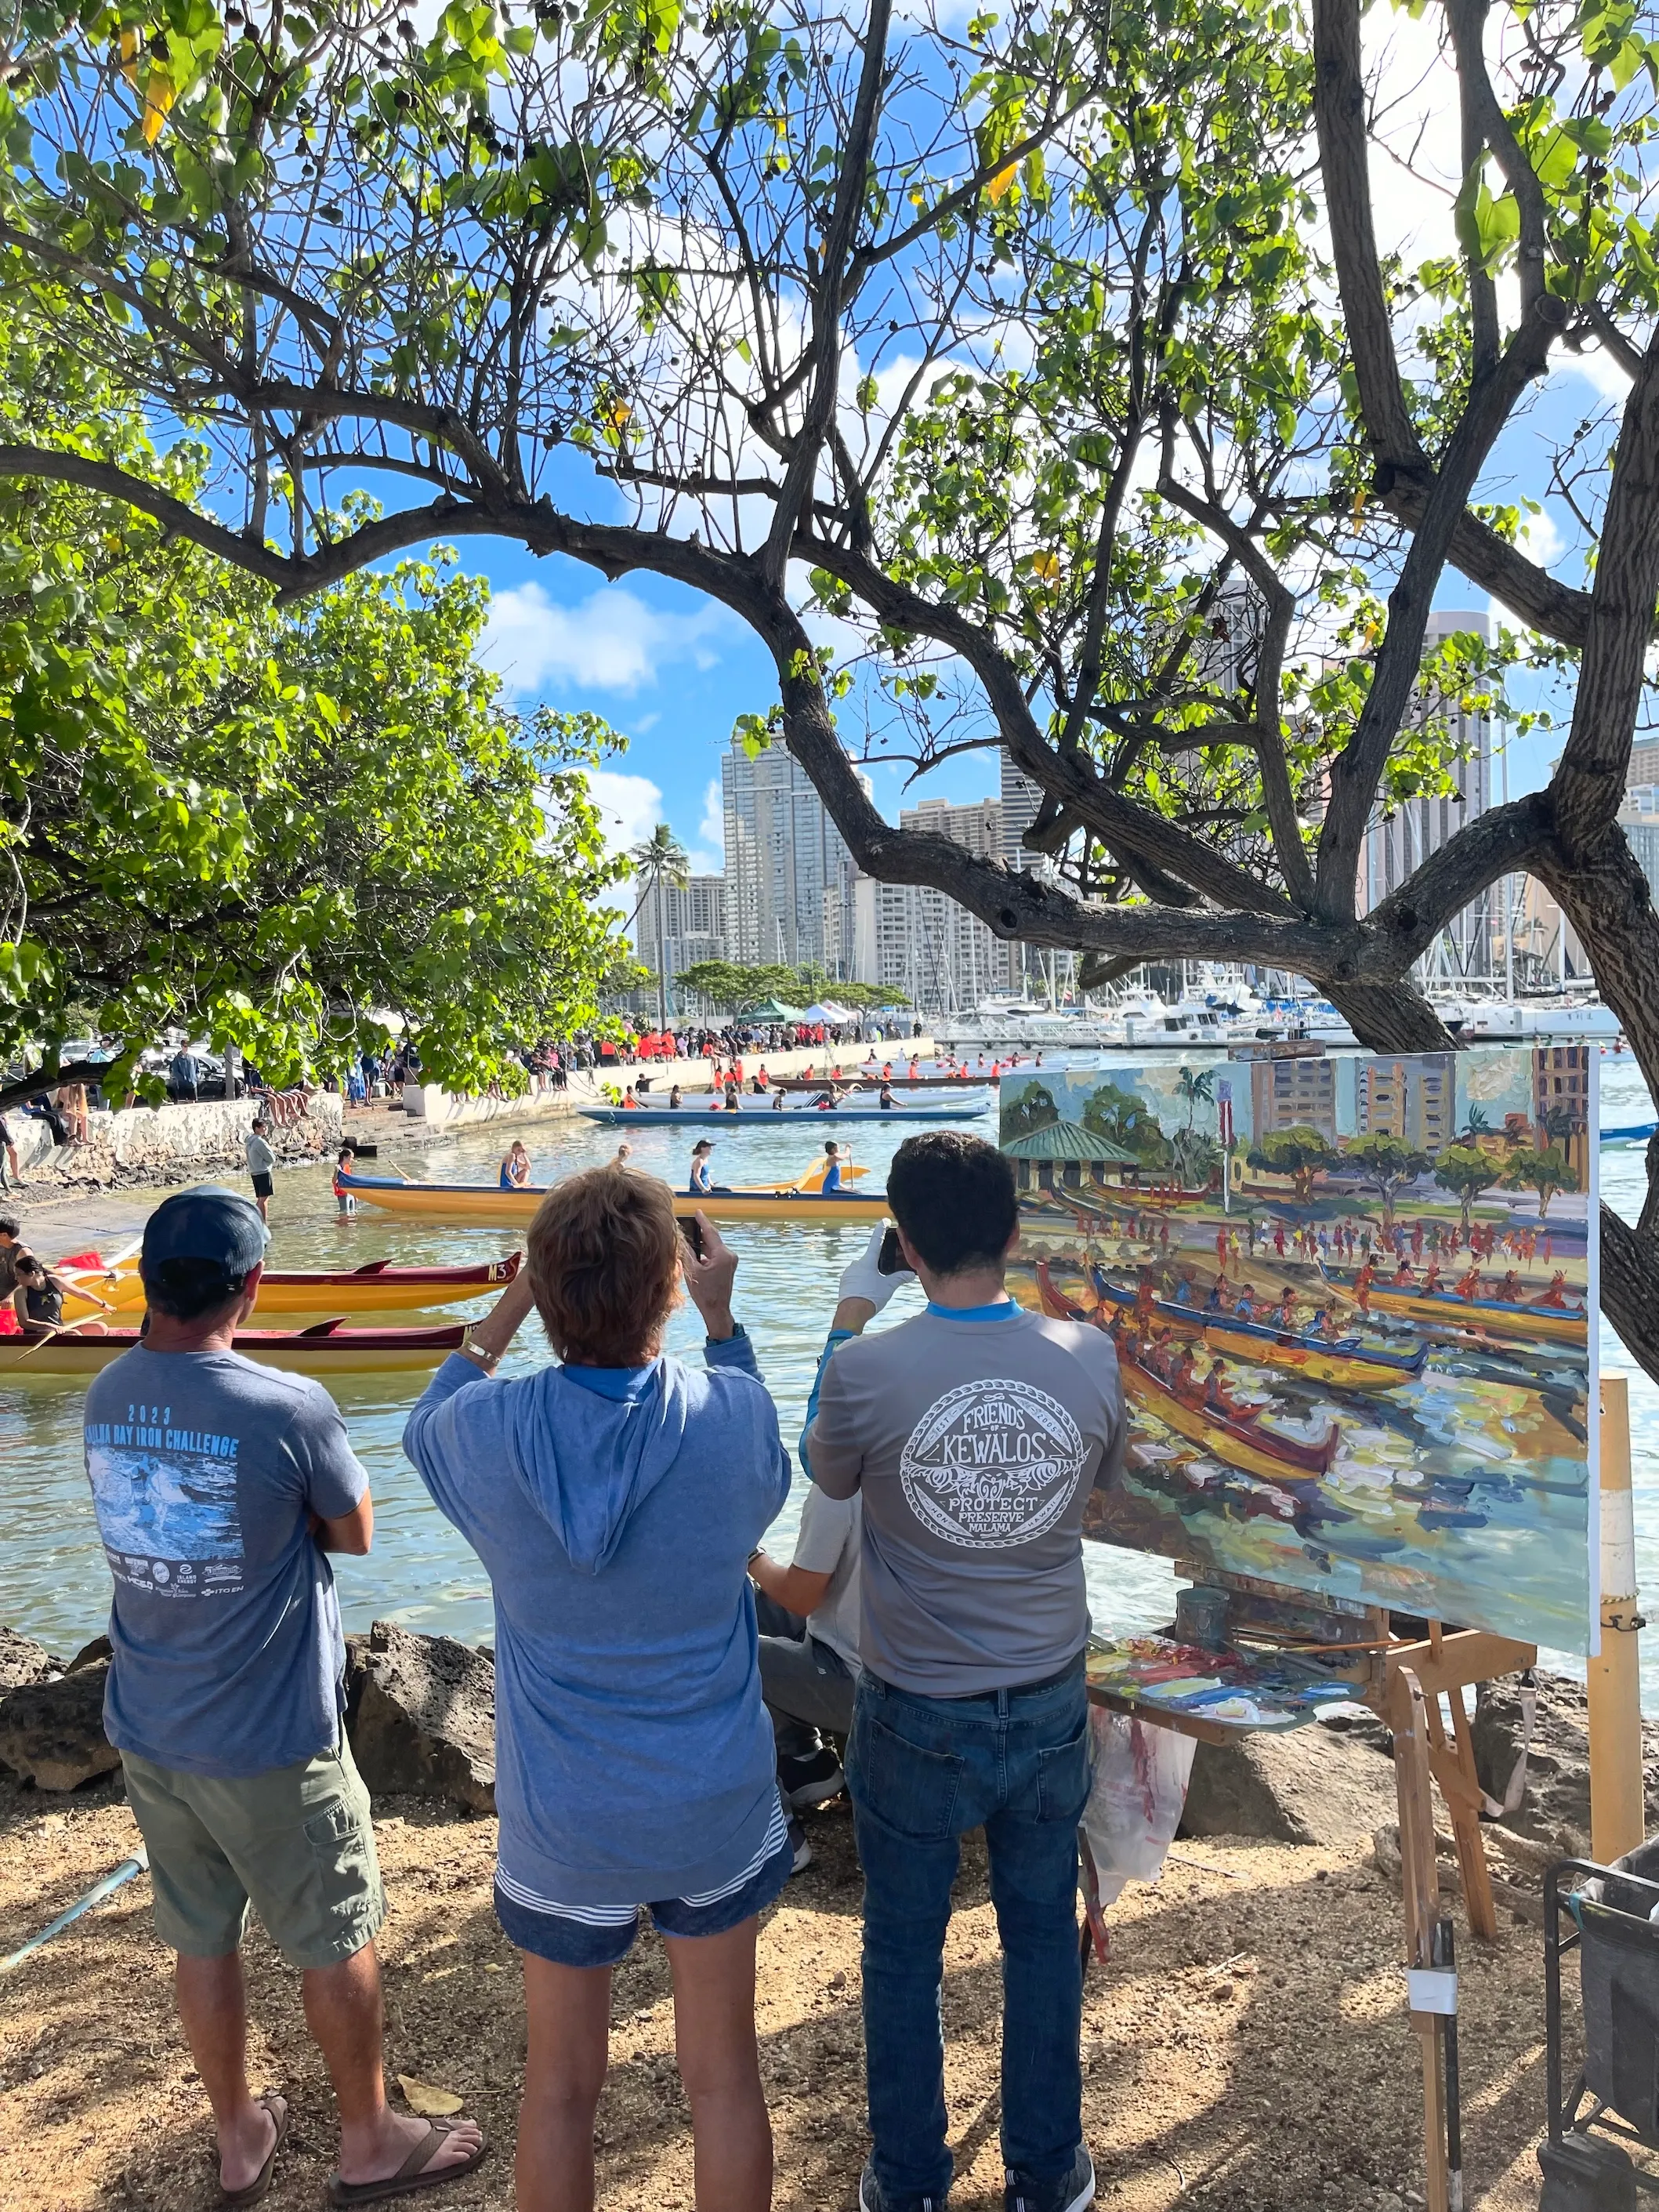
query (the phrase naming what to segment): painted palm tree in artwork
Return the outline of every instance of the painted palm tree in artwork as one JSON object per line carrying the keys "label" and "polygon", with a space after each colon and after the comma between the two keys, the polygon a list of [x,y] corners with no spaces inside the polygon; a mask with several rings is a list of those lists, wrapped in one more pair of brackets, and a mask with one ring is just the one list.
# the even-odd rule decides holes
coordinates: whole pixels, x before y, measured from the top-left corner
{"label": "painted palm tree in artwork", "polygon": [[684,890],[689,881],[689,856],[668,824],[659,823],[648,838],[631,847],[629,856],[643,885],[639,907],[655,891],[654,908],[656,924],[656,963],[659,1032],[666,1028],[665,922],[663,891],[665,885]]}
{"label": "painted palm tree in artwork", "polygon": [[1212,1103],[1214,1097],[1214,1075],[1211,1070],[1196,1070],[1184,1066],[1178,1072],[1177,1090],[1187,1108],[1186,1127],[1190,1131],[1193,1127],[1196,1106],[1200,1102]]}

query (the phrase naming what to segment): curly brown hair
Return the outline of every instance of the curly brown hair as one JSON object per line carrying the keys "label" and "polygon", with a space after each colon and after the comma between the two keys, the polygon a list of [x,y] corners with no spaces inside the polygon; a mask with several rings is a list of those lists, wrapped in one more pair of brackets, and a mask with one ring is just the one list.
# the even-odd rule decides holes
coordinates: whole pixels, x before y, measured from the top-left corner
{"label": "curly brown hair", "polygon": [[562,1359],[580,1364],[614,1367],[641,1366],[657,1355],[663,1328],[678,1300],[681,1243],[669,1188],[655,1178],[611,1163],[566,1178],[550,1190],[535,1215],[527,1237],[528,1273],[534,1299],[550,1342]]}

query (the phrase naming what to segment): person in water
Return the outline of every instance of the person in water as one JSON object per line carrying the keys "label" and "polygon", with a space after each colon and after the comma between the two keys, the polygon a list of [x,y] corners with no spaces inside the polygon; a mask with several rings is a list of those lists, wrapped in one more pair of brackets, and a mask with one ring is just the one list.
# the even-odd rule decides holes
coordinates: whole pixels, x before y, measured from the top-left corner
{"label": "person in water", "polygon": [[521,1141],[514,1139],[500,1165],[500,1188],[503,1190],[522,1190],[528,1187],[531,1176],[531,1162],[528,1153]]}
{"label": "person in water", "polygon": [[826,1164],[820,1188],[820,1194],[827,1197],[841,1192],[843,1188],[842,1167],[838,1144],[834,1140],[826,1140],[824,1147]]}
{"label": "person in water", "polygon": [[353,1146],[346,1145],[339,1148],[331,1187],[337,1200],[337,1212],[342,1217],[355,1216],[358,1210],[356,1198],[343,1184],[342,1178],[349,1178],[354,1172],[356,1155]]}

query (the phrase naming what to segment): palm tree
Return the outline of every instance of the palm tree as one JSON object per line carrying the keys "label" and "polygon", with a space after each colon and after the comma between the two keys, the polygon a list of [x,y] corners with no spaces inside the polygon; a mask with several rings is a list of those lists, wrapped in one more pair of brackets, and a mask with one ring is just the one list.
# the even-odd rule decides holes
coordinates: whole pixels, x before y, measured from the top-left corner
{"label": "palm tree", "polygon": [[666,1029],[663,890],[665,884],[681,890],[689,883],[689,856],[668,824],[659,823],[648,838],[630,848],[629,858],[645,885],[635,915],[654,888],[655,893],[658,1031]]}

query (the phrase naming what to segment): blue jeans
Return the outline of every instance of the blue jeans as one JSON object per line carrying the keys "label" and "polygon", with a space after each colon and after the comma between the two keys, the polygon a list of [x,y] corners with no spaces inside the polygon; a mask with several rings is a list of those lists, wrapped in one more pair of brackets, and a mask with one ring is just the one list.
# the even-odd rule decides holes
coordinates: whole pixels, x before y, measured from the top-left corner
{"label": "blue jeans", "polygon": [[940,2000],[944,1944],[962,1835],[982,1824],[1004,1962],[1001,2140],[1005,2166],[1020,2179],[1037,2183],[1065,2175],[1082,2140],[1079,2051],[1082,1980],[1077,1919],[1077,1830],[1090,1787],[1090,1754],[1084,1660],[1046,1683],[959,1698],[928,1698],[897,1690],[866,1671],[860,1682],[846,1769],[865,1881],[863,1978],[867,2092],[877,2182],[888,2197],[944,2197],[952,2172],[944,2088]]}

